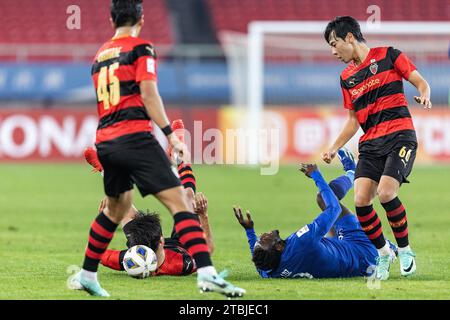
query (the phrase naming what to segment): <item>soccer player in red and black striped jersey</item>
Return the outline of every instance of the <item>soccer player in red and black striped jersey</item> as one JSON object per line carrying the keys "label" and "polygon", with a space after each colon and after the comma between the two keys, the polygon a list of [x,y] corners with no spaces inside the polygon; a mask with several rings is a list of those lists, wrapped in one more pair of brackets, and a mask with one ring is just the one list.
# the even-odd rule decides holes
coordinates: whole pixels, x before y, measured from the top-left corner
{"label": "soccer player in red and black striped jersey", "polygon": [[359,160],[355,174],[355,200],[356,212],[361,225],[366,234],[378,250],[379,256],[377,260],[376,277],[381,280],[388,279],[390,265],[395,257],[384,237],[380,220],[373,207],[373,199],[377,196],[385,210],[399,248],[400,269],[403,276],[409,276],[416,271],[415,256],[409,245],[407,220],[405,208],[398,197],[399,186],[406,181],[412,169],[418,144],[412,119],[408,107],[408,102],[404,94],[402,79],[406,79],[418,89],[420,95],[413,98],[429,110],[432,105],[430,99],[430,87],[407,56],[399,50],[392,47],[369,48],[366,44],[358,23],[354,18],[346,16],[336,18],[328,24],[324,33],[325,40],[331,46],[332,54],[340,60],[348,65],[341,74],[341,84],[344,100],[344,106],[349,112],[349,118],[344,128],[332,146],[322,156],[324,161],[330,163],[337,151],[347,143],[361,127],[364,133],[359,142]]}
{"label": "soccer player in red and black striped jersey", "polygon": [[151,120],[162,129],[174,151],[183,160],[188,160],[187,146],[173,133],[157,88],[157,61],[154,47],[151,43],[138,37],[144,23],[142,0],[111,0],[111,22],[116,34],[100,48],[93,61],[92,76],[97,94],[99,122],[96,137],[96,146],[99,158],[104,170],[104,188],[107,199],[108,213],[100,212],[91,227],[82,270],[70,279],[71,288],[84,290],[93,295],[106,297],[110,295],[100,285],[97,278],[98,265],[114,234],[115,230],[132,206],[133,186],[136,185],[143,197],[152,194],[168,208],[174,218],[176,232],[180,237],[180,241],[196,262],[197,270],[197,286],[203,291],[219,292],[229,297],[242,296],[246,291],[234,286],[217,273],[212,263],[208,246],[202,229],[191,208],[179,179],[172,171],[170,162],[165,153],[151,132]]}
{"label": "soccer player in red and black striped jersey", "polygon": [[[127,248],[137,245],[144,245],[150,248],[156,253],[158,261],[158,268],[152,275],[170,275],[177,276],[190,274],[196,271],[195,261],[180,241],[179,237],[174,227],[170,238],[164,238],[162,232],[159,215],[155,214],[145,214],[132,206],[128,214],[121,222],[122,227],[127,239]],[[178,175],[186,193],[189,201],[198,217],[200,224],[205,233],[205,236],[211,255],[214,249],[214,245],[208,217],[208,203],[206,198],[202,192],[196,192],[197,187],[195,175],[189,163],[181,163],[177,165],[178,169]],[[101,264],[109,268],[116,270],[124,270],[123,263],[124,256],[127,250],[106,250],[101,259]],[[95,169],[92,171],[103,173],[103,168],[98,158],[96,150],[90,147],[85,150],[84,154],[86,161]],[[179,136],[180,141],[184,141],[184,133],[182,120],[175,120],[172,125],[175,134]],[[108,216],[107,197],[100,202],[99,212],[103,212]],[[171,156],[169,147],[168,156]]]}
{"label": "soccer player in red and black striped jersey", "polygon": [[[174,228],[170,237],[164,239],[159,217],[156,213],[144,213],[138,210],[133,207],[130,215],[132,218],[122,227],[127,237],[127,248],[137,245],[144,245],[149,247],[156,252],[158,262],[156,271],[152,275],[156,276],[165,275],[177,276],[188,275],[196,271],[195,261],[180,242],[179,236]],[[207,206],[207,199],[201,192],[197,192],[194,197],[195,212],[205,233],[206,239],[212,254],[214,246],[208,220]],[[107,250],[103,256],[101,261],[102,265],[118,271],[124,271],[123,261],[126,250]],[[104,207],[105,203],[103,201],[100,207]],[[184,185],[187,191],[191,188]]]}

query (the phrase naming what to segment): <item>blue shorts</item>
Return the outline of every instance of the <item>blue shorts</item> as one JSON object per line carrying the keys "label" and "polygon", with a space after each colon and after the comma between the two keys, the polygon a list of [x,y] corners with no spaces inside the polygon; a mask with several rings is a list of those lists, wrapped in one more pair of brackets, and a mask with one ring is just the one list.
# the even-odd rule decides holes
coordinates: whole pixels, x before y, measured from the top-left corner
{"label": "blue shorts", "polygon": [[336,235],[335,237],[343,241],[351,242],[353,248],[361,253],[365,253],[364,255],[366,258],[365,264],[370,265],[374,263],[378,253],[375,247],[367,237],[365,233],[362,229],[358,220],[356,216],[352,214],[348,214],[336,221],[334,227]]}
{"label": "blue shorts", "polygon": [[367,237],[365,233],[362,229],[358,220],[356,216],[352,214],[349,214],[344,216],[335,222],[334,227],[336,236],[341,240],[356,242],[373,246],[371,242]]}

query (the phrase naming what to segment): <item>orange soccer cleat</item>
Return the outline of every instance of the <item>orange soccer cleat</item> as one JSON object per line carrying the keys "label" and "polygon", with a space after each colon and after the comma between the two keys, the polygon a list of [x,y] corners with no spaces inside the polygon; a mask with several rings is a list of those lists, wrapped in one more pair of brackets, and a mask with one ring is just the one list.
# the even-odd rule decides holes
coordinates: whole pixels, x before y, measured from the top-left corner
{"label": "orange soccer cleat", "polygon": [[98,158],[97,153],[95,149],[91,147],[87,147],[84,152],[84,156],[86,160],[93,168],[92,172],[103,172],[103,168]]}

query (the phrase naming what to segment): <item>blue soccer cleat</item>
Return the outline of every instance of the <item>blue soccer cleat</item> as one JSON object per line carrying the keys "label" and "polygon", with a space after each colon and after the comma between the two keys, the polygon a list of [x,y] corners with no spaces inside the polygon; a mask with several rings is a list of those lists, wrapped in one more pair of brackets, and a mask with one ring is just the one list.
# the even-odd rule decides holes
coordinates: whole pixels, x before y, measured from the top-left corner
{"label": "blue soccer cleat", "polygon": [[197,285],[201,293],[206,292],[215,292],[220,293],[224,295],[229,298],[233,298],[242,297],[246,293],[245,289],[237,287],[223,279],[228,275],[227,271],[223,271],[219,274],[214,276],[210,275],[198,275],[197,281]]}
{"label": "blue soccer cleat", "polygon": [[398,256],[398,248],[395,244],[390,241],[391,240],[386,239],[387,243],[388,243],[390,248],[394,253],[397,258]]}
{"label": "blue soccer cleat", "polygon": [[106,297],[110,297],[109,293],[101,287],[98,281],[87,279],[82,277],[81,275],[81,271],[71,277],[68,281],[68,285],[69,289],[76,290],[83,290],[87,292],[91,295],[93,296]]}
{"label": "blue soccer cleat", "polygon": [[351,171],[354,172],[356,168],[356,162],[354,157],[352,153],[346,148],[340,148],[337,154],[339,159],[343,166],[345,172]]}

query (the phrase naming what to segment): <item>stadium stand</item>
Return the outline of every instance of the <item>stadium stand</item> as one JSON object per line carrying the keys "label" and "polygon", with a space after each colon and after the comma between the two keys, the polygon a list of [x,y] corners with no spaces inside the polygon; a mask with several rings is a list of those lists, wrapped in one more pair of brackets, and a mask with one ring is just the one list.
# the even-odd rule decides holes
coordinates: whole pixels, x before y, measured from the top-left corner
{"label": "stadium stand", "polygon": [[167,5],[171,12],[172,19],[177,33],[177,43],[190,44],[212,44],[217,43],[216,35],[212,26],[209,12],[207,4],[208,0],[166,0]]}
{"label": "stadium stand", "polygon": [[[373,1],[361,1],[345,0],[339,1],[339,4],[326,0],[208,0],[209,5],[212,17],[212,21],[217,31],[227,30],[239,32],[246,32],[249,21],[256,20],[329,20],[333,18],[337,15],[350,15],[363,20],[370,14],[366,13],[367,7],[373,4]],[[447,0],[428,0],[425,6],[422,0],[412,0],[408,1],[398,0],[380,0],[375,3],[381,8],[381,20],[422,21],[450,21],[450,2]],[[339,10],[335,9],[339,5]]]}
{"label": "stadium stand", "polygon": [[[47,0],[43,1],[29,0],[19,0],[17,1],[1,1],[1,8],[2,22],[6,27],[0,33],[0,43],[18,44],[31,43],[96,44],[104,42],[111,35],[112,31],[108,23],[109,15],[109,6],[110,0],[79,0],[75,1],[65,0]],[[168,10],[164,0],[151,0],[151,5],[144,6],[144,10],[146,24],[142,33],[142,37],[159,44],[169,45],[174,43]],[[81,30],[67,30],[66,22],[69,15],[66,11],[69,6],[75,3],[81,8]]]}

